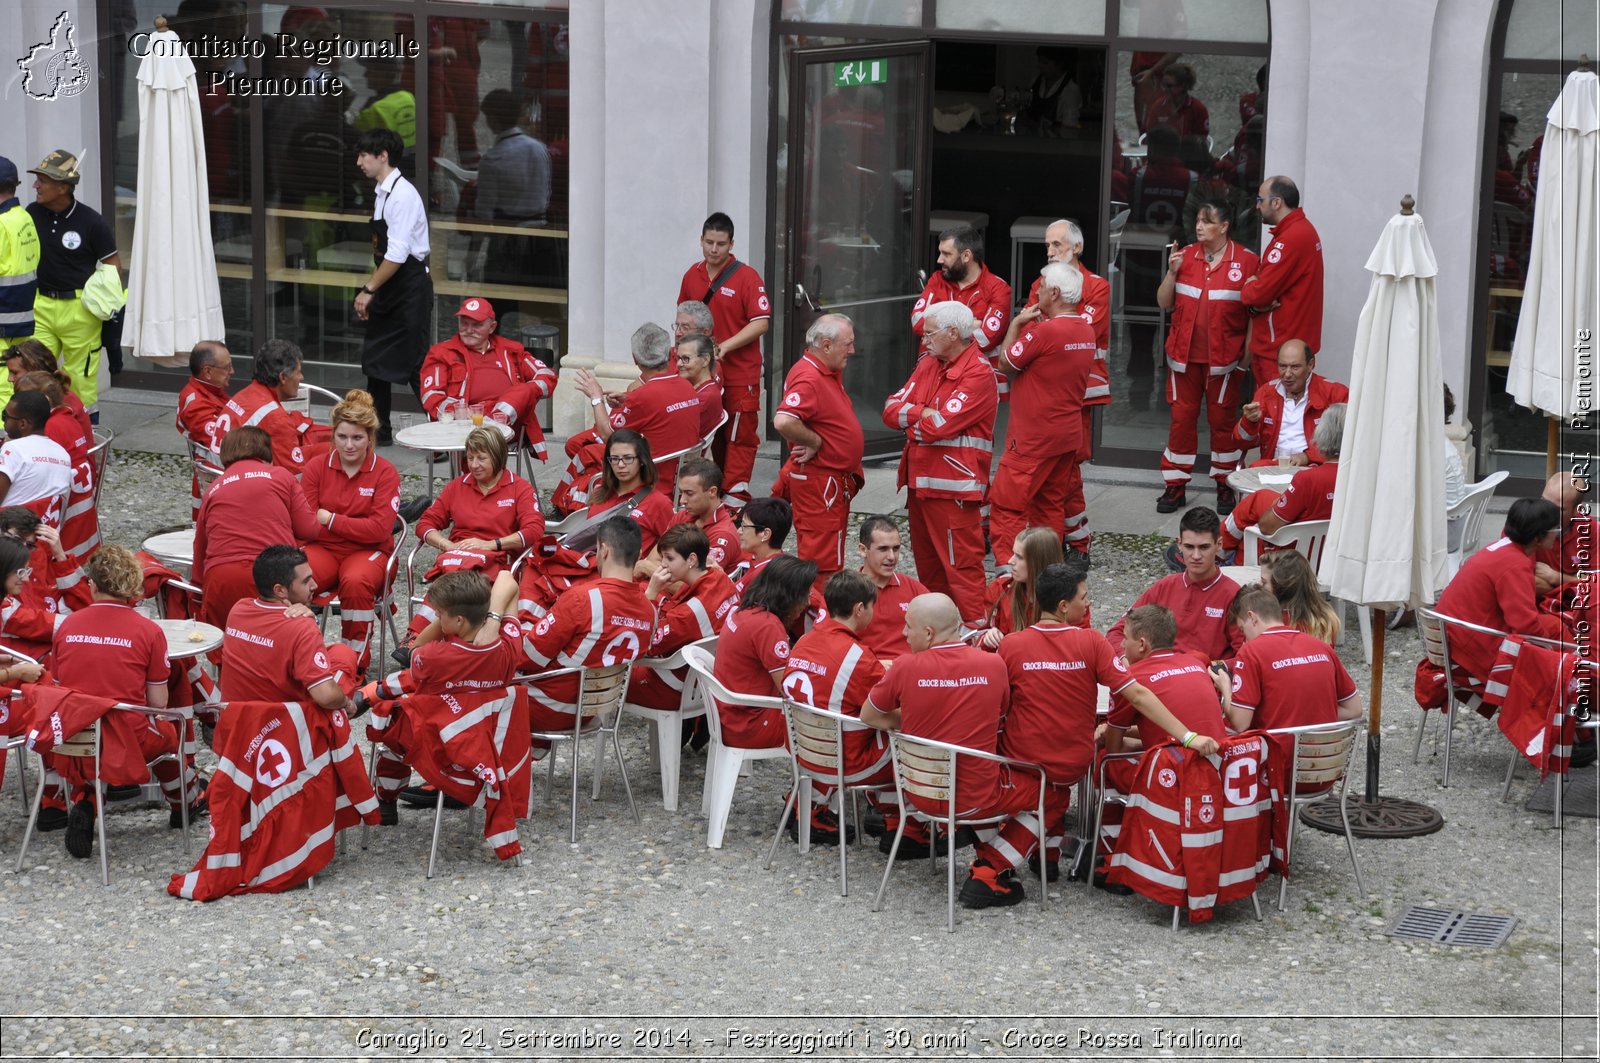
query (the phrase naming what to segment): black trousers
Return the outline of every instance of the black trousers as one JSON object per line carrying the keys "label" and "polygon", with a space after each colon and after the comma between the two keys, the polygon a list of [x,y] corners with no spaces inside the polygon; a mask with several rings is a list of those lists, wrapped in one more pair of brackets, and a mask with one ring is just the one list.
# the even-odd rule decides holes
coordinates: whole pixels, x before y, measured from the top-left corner
{"label": "black trousers", "polygon": [[[375,409],[380,421],[380,431],[387,434],[392,431],[392,384],[388,381],[367,376],[366,383],[367,389],[373,396]],[[420,401],[420,373],[413,373],[409,383],[410,388]]]}

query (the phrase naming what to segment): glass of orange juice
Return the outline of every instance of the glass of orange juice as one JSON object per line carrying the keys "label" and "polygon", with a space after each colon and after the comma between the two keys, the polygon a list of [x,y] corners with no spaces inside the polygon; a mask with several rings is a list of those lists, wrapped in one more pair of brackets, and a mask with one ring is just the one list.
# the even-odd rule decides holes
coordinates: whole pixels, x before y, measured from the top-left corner
{"label": "glass of orange juice", "polygon": [[473,426],[481,426],[484,424],[485,408],[483,403],[474,403],[469,406],[471,419]]}

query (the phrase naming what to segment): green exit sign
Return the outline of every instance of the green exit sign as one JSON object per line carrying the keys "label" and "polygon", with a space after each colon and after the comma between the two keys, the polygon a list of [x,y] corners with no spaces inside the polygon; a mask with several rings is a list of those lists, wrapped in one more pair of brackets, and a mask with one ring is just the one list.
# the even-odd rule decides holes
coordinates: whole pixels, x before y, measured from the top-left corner
{"label": "green exit sign", "polygon": [[834,82],[835,87],[847,87],[869,84],[885,84],[888,79],[888,60],[884,58],[834,63]]}

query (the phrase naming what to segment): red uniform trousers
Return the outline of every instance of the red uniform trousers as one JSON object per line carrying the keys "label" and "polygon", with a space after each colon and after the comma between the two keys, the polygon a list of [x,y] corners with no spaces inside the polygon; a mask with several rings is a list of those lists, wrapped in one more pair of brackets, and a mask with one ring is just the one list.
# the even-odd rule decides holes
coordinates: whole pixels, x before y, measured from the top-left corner
{"label": "red uniform trousers", "polygon": [[[1039,842],[1037,815],[1037,788],[1031,784],[1021,788],[1027,791],[1028,803],[998,827],[980,831],[975,857],[999,870],[1021,866],[1036,852]],[[1065,783],[1048,783],[1045,790],[1045,820],[1046,860],[1059,858],[1074,781]],[[1036,781],[1036,776],[1020,771],[1016,777],[1019,782],[1024,779]]]}
{"label": "red uniform trousers", "polygon": [[391,716],[390,723],[383,732],[382,741],[372,743],[376,795],[381,802],[394,802],[400,791],[410,783],[413,771],[407,759],[412,747],[412,725],[409,716],[404,711],[396,711]]}
{"label": "red uniform trousers", "polygon": [[243,560],[208,566],[202,581],[202,601],[198,619],[202,622],[225,629],[228,614],[238,601],[258,595],[253,576],[253,560]]}
{"label": "red uniform trousers", "polygon": [[1013,543],[1018,534],[1032,526],[1059,528],[1067,501],[1075,492],[1081,499],[1082,483],[1077,454],[1041,457],[1024,454],[1008,445],[992,480],[990,488],[990,536],[996,563],[1002,565],[1010,563]]}
{"label": "red uniform trousers", "polygon": [[984,548],[981,505],[980,501],[922,497],[916,489],[907,488],[907,508],[912,550],[916,563],[918,578],[930,591],[947,594],[954,600],[964,621],[970,625],[981,621],[985,613]]}
{"label": "red uniform trousers", "polygon": [[1187,482],[1196,464],[1198,445],[1197,419],[1202,396],[1206,402],[1210,444],[1210,475],[1221,483],[1237,467],[1241,453],[1231,436],[1240,414],[1238,400],[1242,374],[1239,370],[1212,376],[1207,366],[1192,364],[1182,373],[1168,372],[1168,399],[1172,409],[1168,441],[1160,463],[1167,484]]}
{"label": "red uniform trousers", "polygon": [[340,640],[357,654],[358,670],[365,671],[369,659],[369,640],[376,617],[375,611],[377,598],[385,589],[385,572],[389,556],[378,549],[347,544],[331,545],[311,544],[304,548],[313,570],[320,596],[325,593],[336,595],[339,601],[341,627]]}
{"label": "red uniform trousers", "polygon": [[1257,524],[1262,516],[1274,506],[1280,496],[1280,492],[1269,489],[1260,489],[1247,495],[1236,504],[1233,511],[1223,520],[1218,543],[1223,550],[1238,549],[1242,544],[1246,529]]}
{"label": "red uniform trousers", "polygon": [[1082,411],[1081,453],[1076,457],[1074,478],[1068,485],[1062,509],[1061,525],[1064,545],[1088,553],[1092,542],[1092,534],[1088,524],[1081,469],[1082,464],[1092,459],[1093,407],[1085,406]]}
{"label": "red uniform trousers", "polygon": [[[728,413],[729,419],[717,436],[712,449],[712,457],[723,473],[724,488],[722,492],[724,499],[741,505],[752,497],[750,483],[758,447],[759,384],[743,386],[724,386],[722,397],[724,410]],[[811,558],[802,552],[800,556]]]}
{"label": "red uniform trousers", "polygon": [[1278,379],[1279,375],[1276,363],[1276,353],[1270,358],[1252,355],[1251,360],[1251,371],[1253,379],[1250,387],[1257,389]]}
{"label": "red uniform trousers", "polygon": [[779,480],[786,484],[786,495],[792,507],[797,557],[815,562],[819,568],[814,587],[820,593],[828,578],[845,567],[851,499],[855,491],[850,475],[788,462],[780,472]]}
{"label": "red uniform trousers", "polygon": [[[1021,852],[1017,862],[1023,862],[1036,849],[1036,839],[1031,842],[1022,840],[1032,830],[1036,817],[1040,777],[1028,771],[1012,771],[1008,766],[999,765],[1000,788],[992,801],[983,808],[975,810],[958,810],[958,817],[979,819],[1002,816],[1010,817],[1002,823],[980,832],[974,857],[1000,870],[1015,866],[1007,852]],[[912,796],[912,803],[918,809],[942,819],[946,809],[944,802],[931,802]],[[1026,822],[1026,828],[1016,825],[1024,818]],[[1047,805],[1047,820],[1052,818]]]}

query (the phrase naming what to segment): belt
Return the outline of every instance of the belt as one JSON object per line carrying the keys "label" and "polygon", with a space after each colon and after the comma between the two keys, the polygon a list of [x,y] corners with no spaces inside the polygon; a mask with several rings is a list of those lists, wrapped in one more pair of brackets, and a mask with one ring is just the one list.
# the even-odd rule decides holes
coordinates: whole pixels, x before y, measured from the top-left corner
{"label": "belt", "polygon": [[79,294],[78,290],[56,290],[40,288],[36,290],[38,294],[46,297],[61,300],[74,300],[78,298]]}

